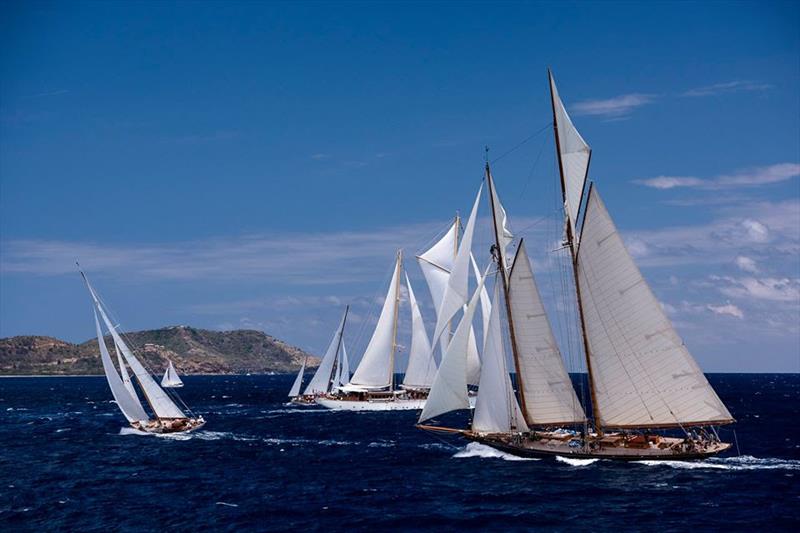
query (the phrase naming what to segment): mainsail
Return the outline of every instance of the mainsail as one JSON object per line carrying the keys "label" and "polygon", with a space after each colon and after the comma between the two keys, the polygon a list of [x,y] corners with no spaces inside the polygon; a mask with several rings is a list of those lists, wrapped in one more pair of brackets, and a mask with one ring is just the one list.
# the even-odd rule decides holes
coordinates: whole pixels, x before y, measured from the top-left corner
{"label": "mainsail", "polygon": [[173,363],[169,360],[169,364],[162,379],[161,384],[162,387],[180,387],[184,385],[182,381],[175,370]]}
{"label": "mainsail", "polygon": [[118,374],[115,369],[106,346],[96,311],[94,315],[98,342],[100,350],[103,369],[113,396],[118,406],[126,418],[129,422],[142,421],[147,421],[149,418],[135,393],[127,388]]}
{"label": "mainsail", "polygon": [[403,385],[410,388],[430,388],[434,380],[437,368],[433,355],[433,351],[429,340],[418,304],[409,279],[405,276],[412,318],[412,338],[407,369],[404,376]]}
{"label": "mainsail", "polygon": [[514,394],[506,361],[500,322],[500,281],[496,280],[487,334],[484,345],[481,377],[472,425],[472,429],[477,432],[491,433],[529,430]]}
{"label": "mainsail", "polygon": [[289,392],[288,396],[293,398],[299,396],[307,361],[307,356],[303,361],[303,362],[293,383],[292,387]]}
{"label": "mainsail", "polygon": [[590,186],[577,261],[577,269],[589,350],[588,359],[593,374],[599,426],[609,428],[671,427],[731,423],[733,419],[686,348],[628,252],[595,187]]}
{"label": "mainsail", "polygon": [[378,322],[368,345],[357,368],[350,381],[350,385],[355,389],[359,388],[371,390],[390,388],[393,382],[394,360],[396,346],[397,318],[400,295],[399,279],[402,266],[402,253],[398,251],[393,273]]}
{"label": "mainsail", "polygon": [[305,390],[303,394],[309,396],[317,394],[324,394],[330,391],[332,380],[334,376],[335,365],[337,360],[347,316],[349,310],[349,306],[346,308],[340,323],[335,332],[322,359],[318,368]]}
{"label": "mainsail", "polygon": [[518,378],[522,383],[527,420],[529,424],[552,425],[580,423],[586,419],[565,367],[537,287],[524,242],[520,242],[514,263],[509,276],[509,301],[515,329],[515,338],[520,368]]}
{"label": "mainsail", "polygon": [[443,357],[427,399],[419,420],[421,422],[450,411],[469,408],[469,404],[467,384],[467,351],[470,333],[472,329],[472,321],[480,296],[490,265],[479,281],[477,289],[472,297],[466,310],[460,321]]}
{"label": "mainsail", "polygon": [[569,230],[576,243],[578,239],[576,232],[578,217],[591,156],[591,149],[574,126],[559,96],[552,73],[548,71],[549,77],[557,148],[562,179],[562,188],[564,199],[564,206],[568,220]]}

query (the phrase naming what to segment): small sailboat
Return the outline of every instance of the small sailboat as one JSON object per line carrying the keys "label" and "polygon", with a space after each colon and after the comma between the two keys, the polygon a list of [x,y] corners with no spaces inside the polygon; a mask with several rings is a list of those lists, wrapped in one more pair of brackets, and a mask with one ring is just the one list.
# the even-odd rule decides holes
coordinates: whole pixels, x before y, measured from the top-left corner
{"label": "small sailboat", "polygon": [[[465,355],[457,353],[454,361],[443,361],[418,426],[424,430],[459,434],[466,438],[520,456],[556,456],[625,460],[692,459],[715,455],[732,447],[720,439],[715,427],[735,421],[679,337],[626,248],[594,184],[590,184],[583,198],[591,151],[574,126],[559,97],[553,78],[549,73],[556,145],[565,218],[565,247],[569,248],[573,271],[572,275],[591,396],[591,418],[586,416],[587,407],[579,402],[565,367],[541,299],[524,245],[521,241],[512,262],[507,261],[506,215],[499,200],[488,162],[485,169],[495,242],[491,250],[496,266],[494,296],[483,353],[482,370],[475,413],[470,428],[461,429],[422,424],[442,414],[463,407],[467,397]],[[518,388],[514,391],[506,365],[500,310],[503,299]],[[452,370],[443,375],[445,364]]]}
{"label": "small sailboat", "polygon": [[302,384],[307,362],[305,358],[289,393],[290,402],[296,405],[306,406],[315,405],[315,400],[317,396],[329,393],[335,387],[345,384],[350,379],[349,368],[343,336],[349,309],[347,305],[343,316],[314,375],[305,390],[301,393]]}
{"label": "small sailboat", "polygon": [[329,392],[316,396],[315,402],[327,408],[337,410],[374,411],[419,410],[424,405],[431,379],[435,374],[436,367],[419,308],[409,283],[409,297],[412,309],[412,338],[409,365],[402,385],[396,388],[394,371],[397,348],[397,326],[399,313],[402,267],[402,251],[398,251],[389,287],[376,327],[358,366],[352,376],[346,383],[342,380]]}
{"label": "small sailboat", "polygon": [[[175,394],[163,390],[136,356],[109,319],[105,308],[82,270],[80,272],[93,301],[96,331],[104,373],[115,401],[133,429],[150,433],[165,433],[188,432],[198,429],[204,425],[205,421],[202,416],[195,416]],[[119,372],[115,367],[108,350],[100,323],[100,318],[112,337],[119,367]],[[153,413],[152,417],[145,411],[125,365],[132,371],[138,385]],[[178,403],[182,404],[183,408],[179,407]]]}
{"label": "small sailboat", "polygon": [[161,386],[165,388],[180,388],[184,386],[184,384],[178,375],[175,369],[171,360],[170,360],[167,368],[161,381]]}

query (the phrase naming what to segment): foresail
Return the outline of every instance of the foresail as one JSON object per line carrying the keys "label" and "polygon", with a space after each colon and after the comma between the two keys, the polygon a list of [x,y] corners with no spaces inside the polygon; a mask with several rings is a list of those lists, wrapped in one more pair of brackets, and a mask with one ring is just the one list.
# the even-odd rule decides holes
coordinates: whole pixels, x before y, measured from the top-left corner
{"label": "foresail", "polygon": [[121,373],[123,383],[132,396],[138,398],[128,372],[122,356],[118,346],[115,341],[114,343],[115,352],[120,370],[120,375]]}
{"label": "foresail", "polygon": [[489,268],[479,281],[478,286],[467,308],[443,357],[419,420],[421,422],[450,411],[469,408],[467,382],[467,350],[473,317],[480,297],[480,292],[484,285],[486,275]]}
{"label": "foresail", "polygon": [[562,173],[565,208],[575,243],[577,242],[576,227],[591,156],[591,149],[574,126],[559,96],[552,73],[549,76],[553,109]]}
{"label": "foresail", "polygon": [[314,375],[305,390],[304,395],[324,394],[330,391],[331,383],[333,376],[334,366],[336,362],[347,313],[347,309],[342,318]]}
{"label": "foresail", "polygon": [[[444,297],[457,249],[457,226],[458,222],[456,219],[444,236],[425,252],[417,256],[418,263],[427,283],[432,299],[437,318]],[[444,334],[440,339],[441,354],[445,352],[448,340]]]}
{"label": "foresail", "polygon": [[395,327],[397,308],[397,304],[399,297],[399,279],[401,264],[398,257],[378,322],[363,356],[350,381],[352,385],[369,389],[379,389],[391,386],[393,374],[393,357],[395,346]]}
{"label": "foresail", "polygon": [[566,369],[538,290],[524,242],[520,243],[509,278],[509,301],[512,314],[520,375],[516,376],[521,385],[528,423],[538,425],[579,423],[585,421],[585,415]]}
{"label": "foresail", "polygon": [[304,358],[303,362],[299,371],[288,394],[289,397],[295,397],[299,396],[303,378],[306,366],[306,359]]}
{"label": "foresail", "polygon": [[500,320],[500,283],[496,282],[486,339],[484,346],[480,382],[472,426],[473,431],[485,433],[496,433],[514,431],[527,431],[528,429],[513,391],[504,350]]}
{"label": "foresail", "polygon": [[99,321],[96,312],[94,314],[98,343],[104,372],[115,401],[125,417],[129,422],[142,421],[147,421],[149,417],[144,410],[137,396],[128,390],[114,367],[105,343]]}
{"label": "foresail", "polygon": [[601,427],[667,427],[708,423],[729,423],[732,418],[676,332],[626,248],[596,189],[592,186],[589,191],[578,256],[578,278],[589,347],[589,362],[592,372]]}
{"label": "foresail", "polygon": [[434,343],[438,340],[453,317],[467,302],[469,298],[469,290],[468,283],[472,242],[474,230],[482,189],[482,184],[477,195],[460,244],[458,250],[437,315],[437,321],[433,338]]}
{"label": "foresail", "polygon": [[428,388],[432,385],[437,369],[433,356],[433,352],[415,295],[407,275],[405,277],[412,317],[412,337],[407,369],[404,376],[403,385],[416,388]]}
{"label": "foresail", "polygon": [[340,365],[341,370],[340,377],[340,384],[343,386],[347,385],[350,381],[349,361],[344,340],[344,337],[341,344]]}

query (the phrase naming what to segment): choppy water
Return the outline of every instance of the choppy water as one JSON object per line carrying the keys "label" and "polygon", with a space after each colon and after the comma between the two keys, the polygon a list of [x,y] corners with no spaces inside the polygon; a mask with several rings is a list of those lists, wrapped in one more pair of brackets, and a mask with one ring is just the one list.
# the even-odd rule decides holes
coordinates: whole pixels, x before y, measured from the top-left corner
{"label": "choppy water", "polygon": [[[350,413],[284,406],[293,376],[187,377],[181,396],[209,421],[205,429],[191,435],[149,436],[127,429],[102,378],[0,378],[0,530],[79,529],[84,531],[189,529],[234,530],[250,529],[357,530],[382,528],[516,530],[535,528],[567,530],[632,529],[685,530],[689,528],[792,529],[800,518],[800,375],[712,375],[710,380],[739,422],[735,426],[741,453],[703,461],[618,463],[610,461],[563,459],[519,459],[474,443],[467,445],[458,440],[441,441],[413,428],[415,412]],[[722,432],[725,441],[734,438],[730,431]]]}

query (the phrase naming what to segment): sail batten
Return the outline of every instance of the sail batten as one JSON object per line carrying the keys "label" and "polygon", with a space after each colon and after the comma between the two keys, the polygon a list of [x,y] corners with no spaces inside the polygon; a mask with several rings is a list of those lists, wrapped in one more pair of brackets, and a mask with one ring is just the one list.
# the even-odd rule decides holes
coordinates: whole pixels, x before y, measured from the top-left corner
{"label": "sail batten", "polygon": [[630,427],[673,427],[699,423],[727,423],[732,417],[679,337],[626,248],[595,187],[591,186],[589,190],[580,246],[577,253],[577,270],[589,349],[589,359],[593,373],[599,426],[615,428]]}

